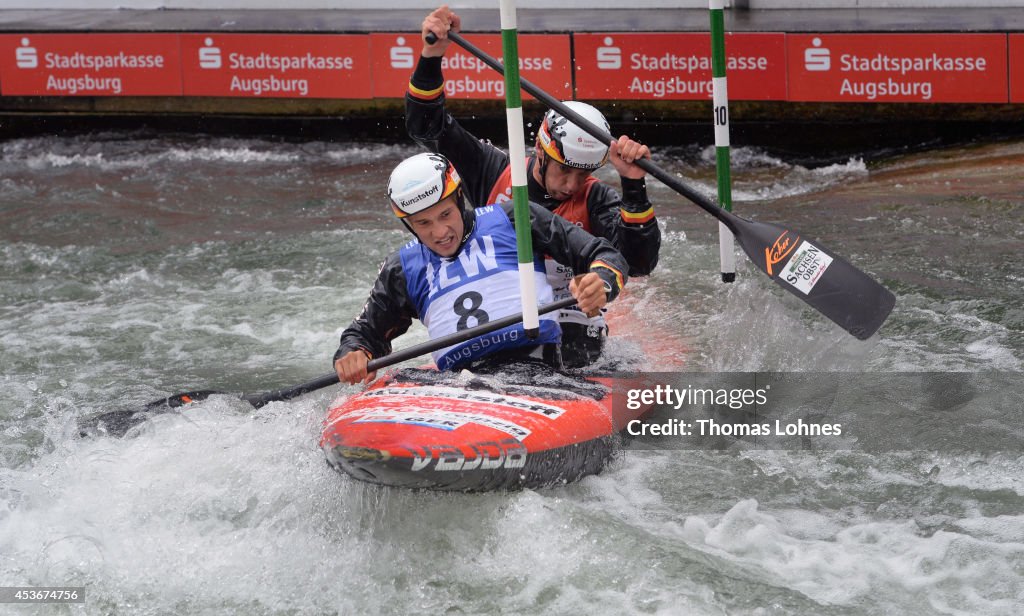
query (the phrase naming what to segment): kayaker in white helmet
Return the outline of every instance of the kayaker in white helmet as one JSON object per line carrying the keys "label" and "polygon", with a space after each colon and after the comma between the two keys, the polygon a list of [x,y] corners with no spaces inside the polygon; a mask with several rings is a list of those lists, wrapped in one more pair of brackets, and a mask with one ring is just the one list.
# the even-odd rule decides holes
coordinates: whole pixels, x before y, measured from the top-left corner
{"label": "kayaker in white helmet", "polygon": [[[520,312],[519,269],[511,201],[473,209],[464,204],[462,179],[449,160],[440,154],[426,153],[410,157],[396,167],[387,183],[390,208],[416,238],[387,257],[361,313],[342,334],[339,347],[334,356],[334,366],[342,382],[355,383],[376,377],[367,373],[368,360],[391,353],[391,341],[408,330],[414,318],[423,321],[432,339]],[[537,300],[542,304],[553,302],[553,292],[544,273],[543,255],[548,254],[583,274],[572,279],[569,290],[585,313],[596,314],[619,293],[626,280],[626,262],[607,240],[601,239],[531,203],[530,212]],[[506,361],[534,359],[560,369],[561,330],[555,315],[541,315],[539,338],[527,339],[522,322],[433,353],[436,366],[443,371],[472,367],[482,359]]]}
{"label": "kayaker in white helmet", "polygon": [[[608,147],[554,111],[546,113],[538,130],[535,151],[527,160],[527,187],[530,200],[611,243],[627,260],[630,276],[648,276],[658,262],[661,234],[645,185],[645,173],[634,161],[651,156],[649,148],[624,135]],[[406,119],[409,135],[425,148],[446,155],[461,173],[468,201],[473,205],[494,203],[511,197],[510,156],[500,149],[473,136],[445,110],[445,85],[441,63],[450,42],[448,30],[460,31],[462,19],[446,5],[431,12],[424,20],[420,31],[424,44],[406,96]],[[563,329],[563,356],[567,366],[580,367],[593,362],[601,354],[608,328],[602,317],[588,318],[581,311],[566,309],[559,316]],[[547,273],[557,299],[568,296],[568,283],[574,274],[556,260],[547,263]],[[599,110],[585,103],[568,100],[565,104],[586,119],[611,133],[608,123]],[[592,176],[594,171],[610,161],[620,177],[622,194]],[[438,37],[435,43],[426,42],[429,32]]]}

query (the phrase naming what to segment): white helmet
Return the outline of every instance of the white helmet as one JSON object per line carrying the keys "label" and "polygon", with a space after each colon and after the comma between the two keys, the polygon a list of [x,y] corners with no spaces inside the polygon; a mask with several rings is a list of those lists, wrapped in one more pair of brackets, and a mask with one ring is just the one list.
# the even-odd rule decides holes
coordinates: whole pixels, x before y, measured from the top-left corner
{"label": "white helmet", "polygon": [[[545,116],[537,137],[538,143],[549,157],[563,165],[575,168],[594,170],[604,165],[608,157],[608,146],[585,131],[554,110],[550,110]],[[610,127],[603,114],[591,105],[576,101],[566,101],[564,105],[592,123],[610,134]]]}
{"label": "white helmet", "polygon": [[421,153],[406,159],[393,170],[388,183],[388,195],[391,201],[392,208],[397,217],[402,218],[415,214],[437,204],[457,192],[461,184],[460,176],[446,157],[435,153]]}

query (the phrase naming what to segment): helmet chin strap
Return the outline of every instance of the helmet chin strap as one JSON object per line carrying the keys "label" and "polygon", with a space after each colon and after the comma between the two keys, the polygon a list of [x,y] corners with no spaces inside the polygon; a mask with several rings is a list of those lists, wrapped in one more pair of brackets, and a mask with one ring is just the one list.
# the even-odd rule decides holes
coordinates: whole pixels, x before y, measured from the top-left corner
{"label": "helmet chin strap", "polygon": [[550,197],[551,195],[546,183],[546,172],[550,159],[539,147],[535,154],[537,161],[537,168],[541,179],[540,182],[540,186],[544,191],[546,196]]}
{"label": "helmet chin strap", "polygon": [[474,230],[476,218],[474,209],[466,207],[463,191],[461,185],[458,190],[457,205],[461,213],[464,226],[464,233],[457,250],[455,254],[459,253]]}

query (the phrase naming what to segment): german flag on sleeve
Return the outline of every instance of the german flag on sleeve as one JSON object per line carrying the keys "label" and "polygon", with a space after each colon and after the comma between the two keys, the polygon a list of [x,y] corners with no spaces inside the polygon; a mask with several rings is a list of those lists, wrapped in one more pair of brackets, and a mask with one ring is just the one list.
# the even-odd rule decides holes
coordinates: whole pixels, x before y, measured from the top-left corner
{"label": "german flag on sleeve", "polygon": [[444,89],[443,83],[435,89],[426,90],[418,88],[410,81],[408,89],[410,94],[417,99],[426,100],[432,100],[438,98],[443,93]]}
{"label": "german flag on sleeve", "polygon": [[653,206],[642,212],[636,213],[627,211],[627,210],[620,208],[621,217],[625,223],[632,224],[643,224],[653,219],[655,215]]}
{"label": "german flag on sleeve", "polygon": [[601,260],[596,260],[591,263],[590,270],[592,271],[597,268],[604,268],[614,273],[618,289],[620,290],[624,288],[625,281],[622,272],[614,267]]}

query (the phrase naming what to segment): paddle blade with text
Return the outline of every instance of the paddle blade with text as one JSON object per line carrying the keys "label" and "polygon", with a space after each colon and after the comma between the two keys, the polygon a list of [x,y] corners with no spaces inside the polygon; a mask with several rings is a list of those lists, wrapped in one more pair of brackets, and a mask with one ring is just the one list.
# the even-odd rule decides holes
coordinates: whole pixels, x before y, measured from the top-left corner
{"label": "paddle blade with text", "polygon": [[826,249],[819,243],[796,231],[772,223],[756,222],[734,216],[736,237],[750,259],[778,284],[804,301],[858,339],[865,340],[874,334],[886,319],[895,305],[895,296],[883,286],[839,256]]}

